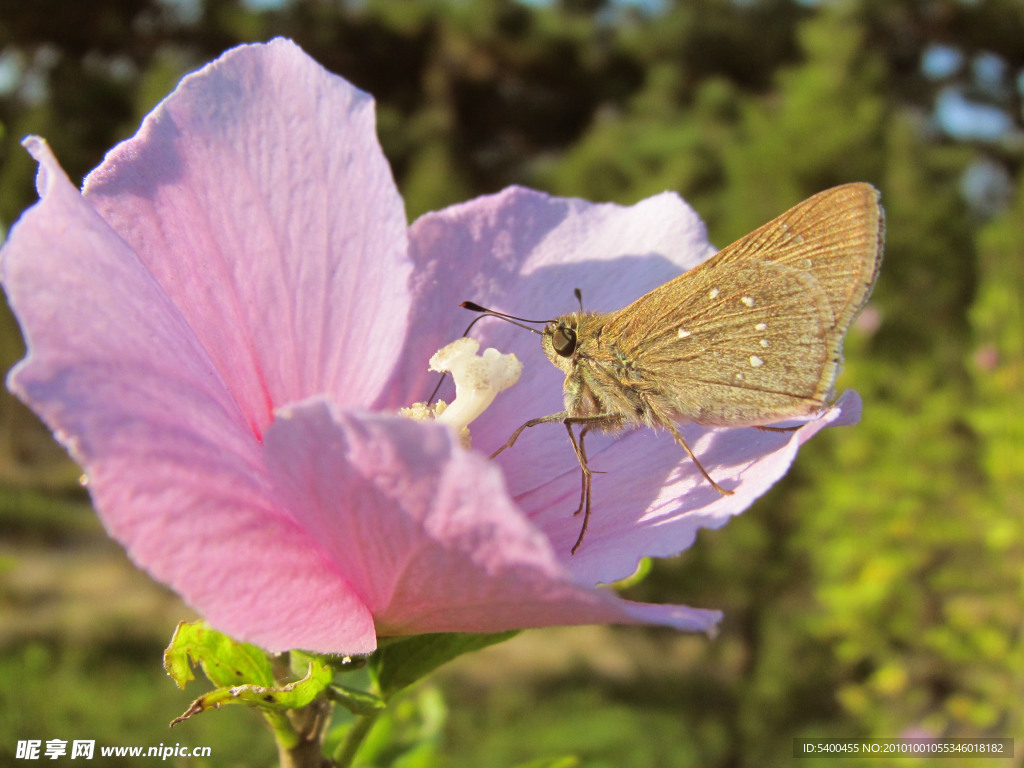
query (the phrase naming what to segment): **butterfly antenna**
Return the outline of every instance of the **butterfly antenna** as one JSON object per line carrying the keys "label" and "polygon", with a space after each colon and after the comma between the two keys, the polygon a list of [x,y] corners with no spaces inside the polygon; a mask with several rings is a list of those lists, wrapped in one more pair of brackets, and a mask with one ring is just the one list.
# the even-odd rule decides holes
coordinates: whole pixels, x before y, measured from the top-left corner
{"label": "butterfly antenna", "polygon": [[540,331],[523,323],[546,324],[553,322],[553,320],[532,320],[510,315],[486,308],[472,301],[464,301],[459,305],[468,310],[481,313],[479,317],[474,320],[470,327],[481,318],[488,316],[496,317],[535,333],[541,335]]}
{"label": "butterfly antenna", "polygon": [[[542,332],[523,323],[529,323],[546,324],[553,321],[547,320],[531,320],[514,316],[488,309],[474,302],[464,301],[459,306],[481,314],[472,320],[461,336],[466,337],[474,325],[483,318],[490,316],[499,318],[519,327],[538,334]],[[443,372],[427,402],[428,405],[432,404],[448,372]]]}

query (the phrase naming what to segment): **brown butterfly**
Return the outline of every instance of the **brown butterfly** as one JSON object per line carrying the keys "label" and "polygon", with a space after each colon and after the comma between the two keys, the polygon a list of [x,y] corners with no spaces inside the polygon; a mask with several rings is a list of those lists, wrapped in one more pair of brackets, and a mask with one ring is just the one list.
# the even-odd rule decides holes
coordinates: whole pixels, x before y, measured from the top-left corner
{"label": "brown butterfly", "polygon": [[[676,428],[680,421],[712,426],[763,426],[816,412],[828,403],[842,360],[842,342],[851,324],[868,299],[879,272],[884,242],[884,217],[877,190],[865,183],[852,183],[820,192],[725,248],[701,264],[613,313],[571,312],[548,322],[541,333],[543,349],[550,361],[565,373],[563,411],[525,422],[494,455],[513,445],[524,429],[548,422],[563,422],[583,472],[580,502],[575,514],[585,514],[573,554],[585,537],[591,510],[591,475],[583,439],[590,430],[613,432],[632,425],[667,429],[684,449],[710,484],[722,494],[732,494],[713,481]],[[519,320],[465,301],[464,307],[512,320]],[[582,427],[577,438],[572,426]]]}

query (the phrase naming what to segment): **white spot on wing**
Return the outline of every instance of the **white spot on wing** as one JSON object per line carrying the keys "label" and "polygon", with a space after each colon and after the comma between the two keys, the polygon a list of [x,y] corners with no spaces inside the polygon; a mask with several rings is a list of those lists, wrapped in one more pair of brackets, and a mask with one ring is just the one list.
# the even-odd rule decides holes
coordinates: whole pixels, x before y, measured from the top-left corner
{"label": "white spot on wing", "polygon": [[720,293],[719,289],[716,287],[714,287],[709,290],[708,294],[708,298],[713,300],[713,299],[717,298]]}
{"label": "white spot on wing", "polygon": [[680,339],[688,337],[691,335],[691,332],[686,330],[682,328],[678,328],[678,336]]}
{"label": "white spot on wing", "polygon": [[768,348],[770,345],[768,339],[761,339],[760,342],[760,346],[763,348]]}
{"label": "white spot on wing", "polygon": [[753,297],[747,296],[743,296],[741,299],[741,303],[743,303],[746,307],[751,308],[755,305],[755,301]]}
{"label": "white spot on wing", "polygon": [[762,358],[752,355],[749,359],[751,366],[757,368],[763,366],[764,362]]}
{"label": "white spot on wing", "polygon": [[759,331],[763,331],[767,330],[767,326],[768,327],[766,323],[762,322],[757,324],[756,323],[755,330]]}

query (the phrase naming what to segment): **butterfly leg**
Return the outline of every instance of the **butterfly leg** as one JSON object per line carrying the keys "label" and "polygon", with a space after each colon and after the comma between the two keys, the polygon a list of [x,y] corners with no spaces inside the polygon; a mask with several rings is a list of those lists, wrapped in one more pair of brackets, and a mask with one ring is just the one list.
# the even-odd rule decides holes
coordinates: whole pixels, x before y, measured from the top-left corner
{"label": "butterfly leg", "polygon": [[591,490],[592,472],[589,467],[585,448],[584,439],[590,427],[586,425],[581,429],[578,439],[573,435],[571,424],[567,423],[565,425],[581,468],[581,493],[579,505],[574,513],[574,516],[584,513],[583,524],[579,535],[571,550],[573,555],[581,545],[588,527],[591,509]]}
{"label": "butterfly leg", "polygon": [[506,449],[513,446],[522,432],[526,429],[540,424],[558,421],[563,421],[567,416],[567,412],[562,412],[536,418],[526,422],[513,432],[508,441],[489,456],[492,460]]}
{"label": "butterfly leg", "polygon": [[681,445],[704,477],[714,489],[724,496],[733,495],[733,491],[722,488],[719,484],[714,481],[685,441],[673,423],[665,423],[666,428],[670,431],[677,443]]}
{"label": "butterfly leg", "polygon": [[[573,448],[582,470],[581,493],[580,503],[574,515],[584,513],[583,526],[578,538],[571,551],[573,555],[581,545],[589,523],[591,503],[591,477],[594,471],[589,468],[584,443],[584,436],[592,426],[614,430],[622,421],[621,415],[611,413],[582,416],[569,416],[566,411],[530,420],[518,428],[511,436],[507,442],[491,455],[492,459],[514,444],[520,435],[525,429],[544,423],[559,421],[565,425]],[[583,425],[578,440],[572,430],[572,425]]]}

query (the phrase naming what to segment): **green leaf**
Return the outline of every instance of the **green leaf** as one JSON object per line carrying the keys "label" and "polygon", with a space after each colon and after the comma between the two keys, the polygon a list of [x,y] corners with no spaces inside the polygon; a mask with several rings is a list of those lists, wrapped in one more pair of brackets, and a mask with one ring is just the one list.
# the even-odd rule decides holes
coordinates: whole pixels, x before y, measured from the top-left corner
{"label": "green leaf", "polygon": [[381,646],[370,659],[370,668],[375,676],[382,697],[386,700],[395,693],[420,679],[447,662],[463,654],[481,649],[507,640],[518,634],[518,630],[492,634],[452,633],[427,634],[395,639]]}
{"label": "green leaf", "polygon": [[261,686],[273,686],[275,682],[271,661],[266,652],[256,646],[236,641],[226,635],[211,628],[204,622],[180,622],[164,655],[164,668],[182,690],[187,683],[195,679],[192,667],[196,664],[201,665],[205,675],[216,686],[222,688],[247,684]]}
{"label": "green leaf", "polygon": [[277,712],[305,707],[315,700],[330,684],[333,678],[333,671],[327,666],[313,660],[310,664],[307,674],[303,679],[282,685],[266,685],[245,684],[229,687],[221,687],[196,699],[188,709],[171,723],[172,726],[189,718],[193,715],[211,709],[215,709],[225,704],[244,704],[265,711]]}
{"label": "green leaf", "polygon": [[645,557],[640,559],[634,572],[630,575],[609,584],[610,587],[619,590],[626,589],[637,585],[643,581],[651,572],[653,559],[649,557]]}
{"label": "green leaf", "polygon": [[381,698],[368,692],[336,684],[329,686],[328,691],[331,698],[357,716],[367,715],[382,709],[386,706],[386,702]]}

